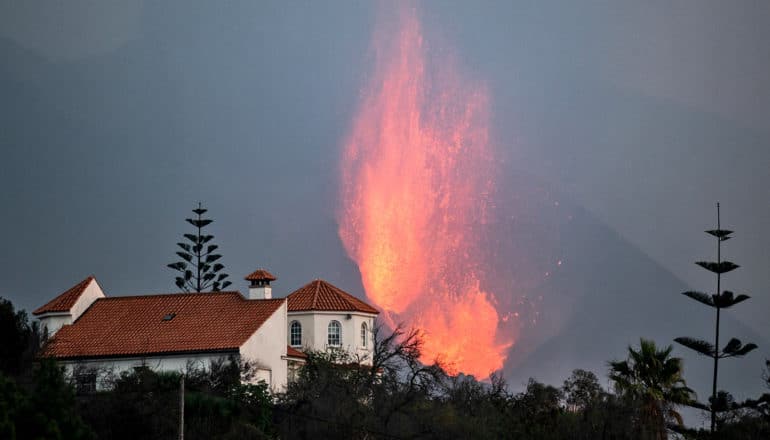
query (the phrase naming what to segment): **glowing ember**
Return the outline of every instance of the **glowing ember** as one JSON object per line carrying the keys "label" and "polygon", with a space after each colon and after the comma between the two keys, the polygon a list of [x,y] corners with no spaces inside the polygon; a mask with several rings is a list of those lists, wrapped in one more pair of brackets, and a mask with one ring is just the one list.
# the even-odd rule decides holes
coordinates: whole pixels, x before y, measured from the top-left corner
{"label": "glowing ember", "polygon": [[380,307],[391,324],[401,322],[418,327],[424,334],[424,361],[441,360],[454,372],[462,372],[484,378],[502,366],[513,338],[498,335],[498,315],[493,294],[480,289],[484,254],[479,245],[494,187],[495,168],[493,155],[488,143],[488,97],[485,89],[460,79],[452,63],[445,60],[439,66],[428,62],[419,22],[414,9],[402,7],[396,13],[397,31],[381,23],[374,37],[375,67],[345,146],[342,167],[342,202],[339,233],[349,256],[358,264],[367,296]]}

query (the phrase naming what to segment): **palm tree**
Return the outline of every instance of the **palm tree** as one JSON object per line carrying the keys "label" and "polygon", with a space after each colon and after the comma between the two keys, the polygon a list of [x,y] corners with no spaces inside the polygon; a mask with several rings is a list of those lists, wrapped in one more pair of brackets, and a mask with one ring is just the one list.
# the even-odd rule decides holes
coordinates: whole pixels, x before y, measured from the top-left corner
{"label": "palm tree", "polygon": [[688,404],[694,397],[694,392],[687,387],[682,375],[683,371],[681,358],[671,357],[672,345],[660,350],[654,342],[641,338],[639,351],[629,346],[629,355],[627,360],[610,362],[610,378],[614,383],[617,394],[627,398],[639,408],[638,424],[639,438],[667,439],[667,424],[674,422],[679,425],[683,425],[682,417],[676,410],[676,406]]}

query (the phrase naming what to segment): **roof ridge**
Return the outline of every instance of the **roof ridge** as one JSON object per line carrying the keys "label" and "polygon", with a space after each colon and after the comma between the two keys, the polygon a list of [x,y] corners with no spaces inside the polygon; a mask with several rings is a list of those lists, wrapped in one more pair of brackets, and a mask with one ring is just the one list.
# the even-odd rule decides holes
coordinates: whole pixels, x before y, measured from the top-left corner
{"label": "roof ridge", "polygon": [[321,281],[328,286],[331,293],[335,294],[344,302],[350,307],[355,308],[355,304],[352,303],[347,296],[350,296],[340,288],[326,281]]}
{"label": "roof ridge", "polygon": [[38,315],[46,313],[59,312],[68,312],[74,305],[91,283],[97,281],[93,275],[90,275],[73,286],[58,295],[32,312],[33,315]]}
{"label": "roof ridge", "polygon": [[319,293],[321,281],[320,279],[316,279],[315,282],[315,290],[313,295],[312,308],[316,308],[317,306],[317,301]]}
{"label": "roof ridge", "polygon": [[170,296],[184,296],[215,295],[228,295],[237,294],[244,299],[246,299],[241,293],[240,291],[210,291],[206,292],[177,292],[157,293],[143,294],[121,295],[119,296],[105,297],[101,299],[114,299],[137,298],[155,297]]}
{"label": "roof ridge", "polygon": [[344,291],[338,288],[342,294],[342,298],[347,302],[350,307],[354,308],[357,306],[356,305],[351,299],[352,295],[351,295]]}
{"label": "roof ridge", "polygon": [[359,299],[351,294],[335,286],[334,286],[338,291],[341,295],[344,300],[352,307],[355,308],[358,306],[357,302],[364,302]]}

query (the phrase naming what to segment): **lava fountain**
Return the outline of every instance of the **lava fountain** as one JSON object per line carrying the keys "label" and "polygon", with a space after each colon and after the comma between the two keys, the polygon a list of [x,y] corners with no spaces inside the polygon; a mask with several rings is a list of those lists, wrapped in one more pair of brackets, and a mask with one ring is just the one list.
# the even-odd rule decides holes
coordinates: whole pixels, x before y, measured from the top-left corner
{"label": "lava fountain", "polygon": [[485,265],[482,232],[493,204],[497,158],[489,144],[489,97],[485,87],[462,78],[452,57],[442,52],[440,61],[429,56],[416,9],[402,5],[385,13],[395,13],[395,20],[380,21],[373,37],[374,68],[360,99],[359,106],[344,146],[341,168],[341,208],[338,215],[340,237],[348,254],[358,265],[367,297],[382,309],[388,324],[403,323],[421,330],[424,342],[422,361],[440,360],[452,373],[461,372],[483,378],[502,367],[514,337],[501,335],[495,295],[482,288]]}

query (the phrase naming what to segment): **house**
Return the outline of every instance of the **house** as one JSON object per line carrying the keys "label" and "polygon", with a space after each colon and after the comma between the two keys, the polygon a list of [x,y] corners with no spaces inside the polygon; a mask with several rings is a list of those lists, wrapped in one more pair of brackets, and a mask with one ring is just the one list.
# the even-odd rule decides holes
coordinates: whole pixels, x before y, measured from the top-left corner
{"label": "house", "polygon": [[[262,268],[244,277],[250,283],[247,298],[237,291],[196,293],[180,293],[110,297],[106,296],[94,276],[89,277],[67,290],[33,312],[48,339],[40,356],[56,358],[71,373],[75,371],[112,371],[117,373],[142,366],[168,371],[184,371],[192,366],[207,367],[211,362],[232,356],[248,361],[255,368],[256,379],[265,381],[274,392],[282,390],[307,356],[302,351],[313,350],[344,349],[364,360],[371,357],[372,348],[371,336],[377,309],[323,280],[315,280],[283,298],[273,298],[271,283],[277,278]],[[99,380],[94,373],[86,376],[94,388]]]}

